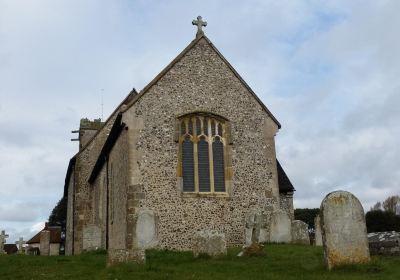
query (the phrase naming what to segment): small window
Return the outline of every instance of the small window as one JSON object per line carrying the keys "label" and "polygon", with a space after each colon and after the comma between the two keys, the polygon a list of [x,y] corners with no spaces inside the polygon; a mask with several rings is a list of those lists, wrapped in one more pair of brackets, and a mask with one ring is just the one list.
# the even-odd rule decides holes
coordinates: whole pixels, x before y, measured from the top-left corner
{"label": "small window", "polygon": [[225,174],[226,134],[226,121],[217,117],[213,117],[209,115],[201,114],[184,116],[179,120],[180,128],[179,144],[181,157],[180,161],[183,181],[183,191],[191,193],[226,193],[226,188],[225,184],[226,182]]}

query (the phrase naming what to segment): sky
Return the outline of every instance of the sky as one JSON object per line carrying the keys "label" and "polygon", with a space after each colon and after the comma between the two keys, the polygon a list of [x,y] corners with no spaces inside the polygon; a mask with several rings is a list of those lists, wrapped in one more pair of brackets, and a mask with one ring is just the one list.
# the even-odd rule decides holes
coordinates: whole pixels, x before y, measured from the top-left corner
{"label": "sky", "polygon": [[262,0],[242,1],[216,1],[88,0],[0,0],[0,230],[5,230],[10,236],[6,241],[12,243],[22,235],[27,241],[39,230],[62,195],[68,161],[78,150],[78,142],[71,142],[71,130],[78,129],[80,118],[106,118],[129,92],[133,88],[139,91],[148,83],[195,38],[196,29],[190,22],[200,14],[208,23],[205,33],[266,105],[283,126],[276,136],[277,156],[296,189],[294,200],[295,208],[317,208],[326,194],[339,189],[350,191],[358,197],[366,210],[378,201],[400,193],[400,152],[398,139],[400,135],[400,37],[398,32],[400,25],[400,1],[393,0],[283,1]]}

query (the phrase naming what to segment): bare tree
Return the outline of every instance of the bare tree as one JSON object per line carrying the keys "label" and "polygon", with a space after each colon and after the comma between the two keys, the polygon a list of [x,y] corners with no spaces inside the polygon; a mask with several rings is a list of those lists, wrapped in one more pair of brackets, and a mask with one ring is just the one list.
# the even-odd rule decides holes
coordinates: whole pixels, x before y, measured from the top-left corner
{"label": "bare tree", "polygon": [[383,208],[385,211],[389,211],[395,213],[396,213],[396,208],[397,206],[400,202],[400,197],[397,195],[393,196],[391,196],[385,199],[385,200],[382,204]]}
{"label": "bare tree", "polygon": [[373,207],[372,206],[370,210],[372,211],[377,210],[381,210],[382,209],[382,205],[381,202],[377,202]]}

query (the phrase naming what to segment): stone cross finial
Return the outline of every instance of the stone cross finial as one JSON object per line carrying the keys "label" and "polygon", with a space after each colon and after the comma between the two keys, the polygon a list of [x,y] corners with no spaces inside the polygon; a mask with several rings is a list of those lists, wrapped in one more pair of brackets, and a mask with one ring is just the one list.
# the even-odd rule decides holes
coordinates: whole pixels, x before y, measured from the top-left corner
{"label": "stone cross finial", "polygon": [[23,245],[27,242],[23,240],[23,237],[21,237],[20,236],[19,241],[14,242],[17,244],[18,248],[18,253],[22,254],[23,250]]}
{"label": "stone cross finial", "polygon": [[204,34],[204,33],[202,29],[203,26],[207,26],[207,22],[202,20],[202,17],[200,16],[198,16],[197,19],[192,21],[192,25],[196,25],[197,26],[197,30],[196,37],[198,37]]}
{"label": "stone cross finial", "polygon": [[0,254],[3,254],[4,252],[4,245],[7,237],[8,239],[9,235],[7,233],[6,235],[4,230],[2,230],[0,236]]}

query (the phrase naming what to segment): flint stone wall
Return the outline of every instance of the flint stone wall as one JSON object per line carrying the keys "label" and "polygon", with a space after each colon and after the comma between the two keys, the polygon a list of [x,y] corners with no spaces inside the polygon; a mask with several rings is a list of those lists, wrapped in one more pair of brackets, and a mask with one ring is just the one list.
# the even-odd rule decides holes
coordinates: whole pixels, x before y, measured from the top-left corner
{"label": "flint stone wall", "polygon": [[370,255],[368,247],[368,243],[365,219],[363,208],[358,199],[351,193],[344,191],[336,191],[327,195],[322,202],[320,210],[322,235],[325,260],[328,269],[345,264],[365,263],[370,261]]}
{"label": "flint stone wall", "polygon": [[280,206],[280,210],[285,211],[292,220],[294,220],[294,216],[293,197],[293,193],[281,193],[279,194]]}
{"label": "flint stone wall", "polygon": [[[76,161],[74,169],[74,190],[73,197],[68,196],[68,200],[72,199],[74,201],[73,218],[73,250],[74,254],[79,254],[83,248],[83,230],[84,226],[92,223],[93,221],[94,214],[92,206],[93,190],[93,186],[90,185],[88,181],[90,175],[101,150],[107,138],[118,112],[115,112],[107,121],[93,140],[89,140],[85,149],[79,152],[76,157]],[[69,227],[66,231],[70,231]]]}
{"label": "flint stone wall", "polygon": [[[151,209],[158,214],[158,238],[160,247],[179,250],[191,250],[195,233],[205,229],[211,229],[225,234],[227,245],[243,245],[245,241],[245,214],[256,207],[268,215],[275,209],[279,209],[279,196],[274,137],[277,131],[277,125],[268,115],[226,64],[212,49],[205,39],[202,39],[163,76],[131,107],[124,112],[123,119],[129,130],[130,181],[129,189],[138,190],[137,199],[133,200],[132,212],[142,208]],[[176,121],[179,116],[197,111],[209,112],[226,118],[230,121],[232,145],[227,146],[230,150],[232,179],[230,192],[225,196],[208,195],[186,196],[182,193],[181,178],[177,177],[178,157],[178,143],[174,142]],[[268,225],[266,229],[269,235]]]}
{"label": "flint stone wall", "polygon": [[297,244],[310,245],[310,241],[308,229],[308,224],[302,221],[298,220],[294,220],[293,222],[292,220],[292,226],[291,230],[292,234],[292,243]]}

